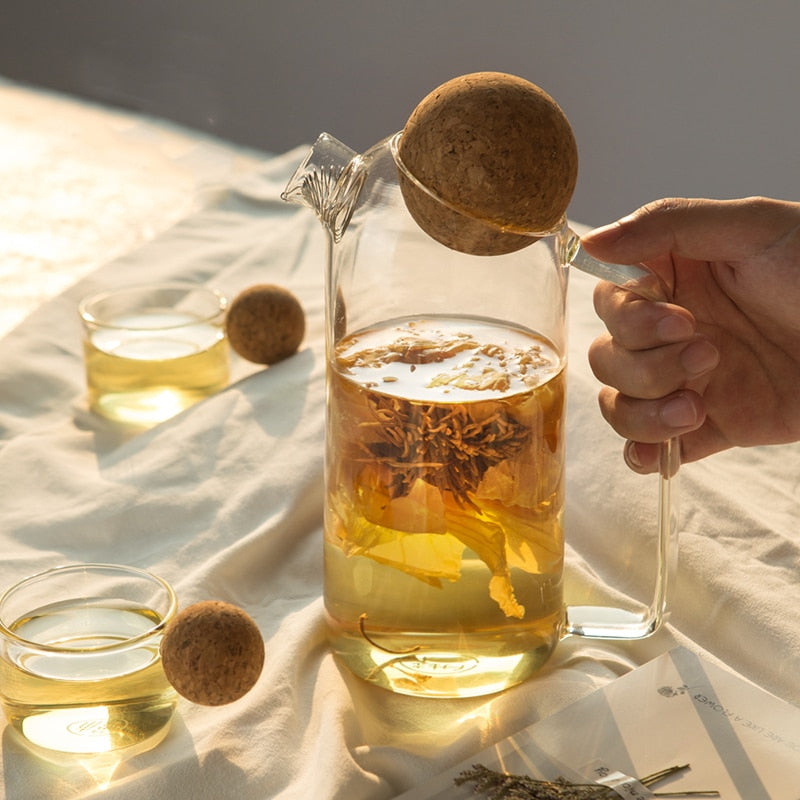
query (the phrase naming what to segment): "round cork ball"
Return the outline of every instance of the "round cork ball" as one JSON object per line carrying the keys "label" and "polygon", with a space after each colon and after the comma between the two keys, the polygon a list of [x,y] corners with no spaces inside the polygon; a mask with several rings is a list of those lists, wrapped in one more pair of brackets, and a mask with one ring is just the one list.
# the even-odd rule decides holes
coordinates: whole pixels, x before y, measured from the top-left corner
{"label": "round cork ball", "polygon": [[210,706],[224,705],[240,698],[252,688],[262,671],[265,654],[263,639],[254,620],[241,609],[233,605],[218,601],[203,601],[190,606],[178,614],[167,626],[160,646],[163,668],[168,680],[179,694],[195,704]]}
{"label": "round cork ball", "polygon": [[569,122],[557,102],[539,87],[523,78],[498,72],[480,72],[457,77],[439,86],[419,103],[404,126],[398,148],[401,163],[414,179],[400,173],[400,184],[408,210],[425,232],[452,249],[479,255],[489,255],[515,251],[536,240],[532,234],[550,232],[562,222],[577,182],[578,162],[577,145]]}
{"label": "round cork ball", "polygon": [[305,332],[305,317],[302,306],[294,295],[284,287],[268,284],[259,284],[245,289],[231,303],[226,316],[226,331],[229,342],[234,351],[247,360],[255,363],[268,365],[273,364],[294,354],[302,342]]}

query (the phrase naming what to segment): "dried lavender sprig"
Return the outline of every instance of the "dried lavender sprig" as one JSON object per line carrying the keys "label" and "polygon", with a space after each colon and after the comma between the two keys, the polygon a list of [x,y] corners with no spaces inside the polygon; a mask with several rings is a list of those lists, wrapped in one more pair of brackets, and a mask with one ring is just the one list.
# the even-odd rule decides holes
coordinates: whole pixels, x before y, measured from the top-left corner
{"label": "dried lavender sprig", "polygon": [[[615,790],[600,784],[581,784],[571,783],[560,777],[553,781],[533,779],[527,776],[506,774],[492,770],[480,764],[475,764],[471,770],[464,771],[455,780],[456,786],[470,781],[475,784],[474,793],[486,793],[490,800],[612,800],[617,796]],[[680,771],[688,769],[689,765],[680,765],[665,769],[643,778],[639,782],[648,787]],[[689,791],[683,792],[653,793],[657,797],[718,797],[719,793],[715,791]]]}
{"label": "dried lavender sprig", "polygon": [[[522,775],[510,775],[494,771],[481,764],[475,764],[472,769],[462,772],[460,776],[455,778],[455,784],[459,786],[467,782],[475,783],[474,794],[485,793],[492,800],[591,800],[595,798],[599,800],[612,800],[611,790],[596,784],[588,787],[568,783],[561,778],[551,781],[538,780]],[[591,793],[587,794],[585,789],[589,789]]]}

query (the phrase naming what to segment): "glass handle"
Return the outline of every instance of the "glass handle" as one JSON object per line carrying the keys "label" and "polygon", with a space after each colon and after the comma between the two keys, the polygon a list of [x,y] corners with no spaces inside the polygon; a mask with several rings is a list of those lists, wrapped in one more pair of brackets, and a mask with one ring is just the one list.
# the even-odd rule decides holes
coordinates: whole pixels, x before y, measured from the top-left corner
{"label": "glass handle", "polygon": [[657,564],[653,596],[649,607],[641,612],[602,606],[567,606],[564,635],[576,635],[592,638],[615,639],[642,639],[656,632],[666,618],[668,607],[668,593],[677,569],[678,545],[677,478],[679,463],[679,447],[676,438],[661,443],[658,487]]}
{"label": "glass handle", "polygon": [[[650,605],[643,613],[611,607],[587,606],[568,606],[566,610],[565,635],[577,635],[594,638],[617,639],[639,639],[651,635],[660,627],[667,613],[669,588],[673,581],[677,566],[678,544],[677,493],[677,474],[679,466],[679,443],[675,438],[661,443],[658,488],[657,565],[653,597]],[[564,260],[571,265],[600,279],[610,281],[651,301],[667,301],[670,295],[664,283],[653,273],[641,266],[613,264],[598,261],[583,250],[578,235],[569,230],[565,242]]]}
{"label": "glass handle", "polygon": [[659,277],[640,265],[624,265],[599,261],[588,254],[581,246],[579,237],[570,230],[565,241],[566,250],[565,257],[566,262],[580,270],[603,280],[609,281],[630,291],[646,299],[654,301],[667,301],[670,295],[666,286]]}

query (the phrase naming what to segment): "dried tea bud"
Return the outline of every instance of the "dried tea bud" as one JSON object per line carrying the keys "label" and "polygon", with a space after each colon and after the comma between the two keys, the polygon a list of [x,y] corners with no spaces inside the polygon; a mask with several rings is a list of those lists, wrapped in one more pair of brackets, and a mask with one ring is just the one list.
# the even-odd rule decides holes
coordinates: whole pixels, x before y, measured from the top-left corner
{"label": "dried tea bud", "polygon": [[251,617],[238,607],[218,601],[203,601],[190,606],[178,614],[167,626],[161,645],[162,664],[167,678],[178,693],[190,701],[199,705],[216,706],[233,702],[243,696],[256,683],[264,663],[264,643],[258,627]]}
{"label": "dried tea bud", "polygon": [[532,234],[552,231],[563,219],[577,181],[578,158],[576,142],[568,120],[554,100],[539,87],[519,77],[496,72],[481,72],[458,77],[437,88],[419,103],[404,126],[398,149],[400,160],[411,177],[400,172],[400,184],[409,213],[428,234],[450,248],[475,255],[489,255],[511,252],[536,241]]}
{"label": "dried tea bud", "polygon": [[294,354],[302,341],[305,331],[305,317],[302,307],[296,297],[286,289],[276,285],[263,284],[253,286],[241,292],[230,305],[226,318],[226,331],[230,345],[239,355],[251,362],[262,364],[273,364]]}

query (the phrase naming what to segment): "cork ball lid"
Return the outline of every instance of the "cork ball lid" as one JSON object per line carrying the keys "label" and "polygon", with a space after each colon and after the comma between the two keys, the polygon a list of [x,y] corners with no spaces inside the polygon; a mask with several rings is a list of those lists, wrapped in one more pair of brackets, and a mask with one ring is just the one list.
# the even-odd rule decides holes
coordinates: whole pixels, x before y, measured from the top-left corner
{"label": "cork ball lid", "polygon": [[237,295],[229,307],[226,316],[226,332],[230,345],[234,351],[247,360],[258,364],[271,365],[294,354],[300,345],[305,334],[305,316],[300,301],[286,288],[270,284],[259,284],[247,288]]}
{"label": "cork ball lid", "polygon": [[401,134],[398,150],[401,163],[400,182],[407,208],[420,226],[434,238],[453,249],[480,255],[508,253],[535,241],[535,234],[553,231],[562,222],[577,182],[578,158],[576,142],[569,121],[554,99],[533,83],[516,76],[494,72],[478,72],[454,78],[431,92],[413,111]]}
{"label": "cork ball lid", "polygon": [[258,680],[264,664],[265,652],[263,639],[254,620],[237,606],[218,601],[202,601],[189,606],[175,617],[167,626],[160,646],[163,668],[168,680],[179,694],[197,705],[217,706],[233,702],[248,692]]}

